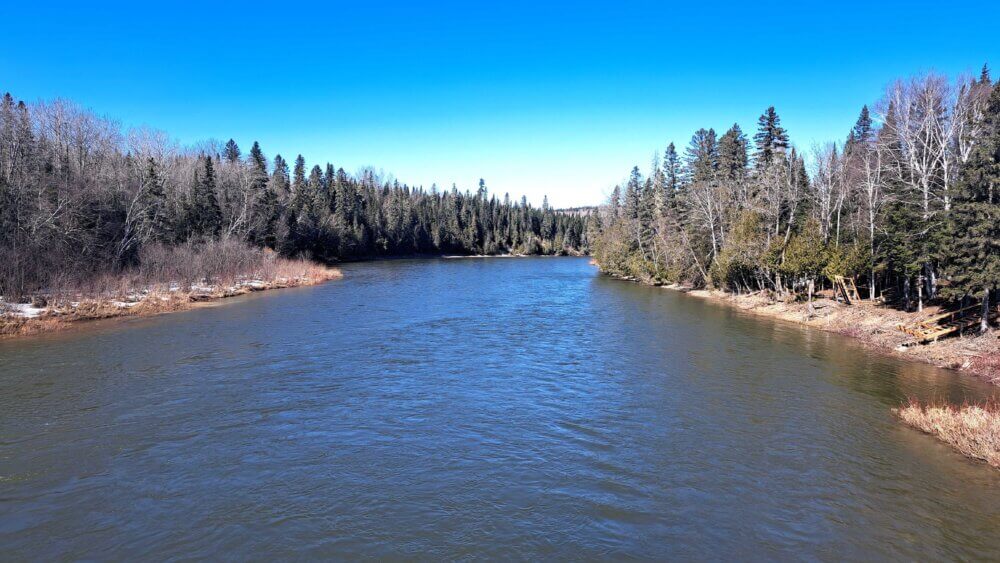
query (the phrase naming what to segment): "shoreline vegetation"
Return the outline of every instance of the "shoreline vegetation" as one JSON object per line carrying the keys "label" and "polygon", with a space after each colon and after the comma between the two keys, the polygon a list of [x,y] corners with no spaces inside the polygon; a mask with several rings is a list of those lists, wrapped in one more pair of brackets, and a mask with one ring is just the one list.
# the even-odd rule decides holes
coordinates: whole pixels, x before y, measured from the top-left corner
{"label": "shoreline vegetation", "polygon": [[966,404],[958,406],[944,404],[928,406],[912,400],[907,404],[892,411],[905,424],[933,436],[950,445],[965,456],[985,462],[995,468],[1000,469],[1000,407],[994,401],[983,404]]}
{"label": "shoreline vegetation", "polygon": [[64,100],[28,104],[8,94],[0,97],[0,335],[24,334],[66,325],[71,321],[155,313],[186,308],[189,303],[265,289],[317,283],[340,275],[331,265],[346,261],[412,256],[524,254],[529,255],[586,254],[588,247],[587,210],[556,211],[545,197],[540,208],[505,195],[490,194],[482,178],[475,191],[408,185],[369,167],[350,174],[330,163],[307,165],[301,154],[290,163],[279,154],[269,159],[256,141],[246,155],[232,138],[227,143],[208,141],[193,147],[181,146],[164,133],[144,128],[130,129]]}
{"label": "shoreline vegetation", "polygon": [[[589,239],[595,261],[605,273],[650,284],[684,289],[696,296],[711,297],[750,312],[793,321],[857,338],[867,346],[906,358],[966,372],[1000,385],[1000,345],[996,328],[1000,315],[1000,118],[1000,87],[984,64],[978,76],[949,77],[933,73],[893,80],[874,104],[863,106],[842,141],[816,145],[808,158],[794,145],[774,106],[759,115],[756,130],[750,137],[735,124],[718,136],[714,128],[697,129],[684,151],[669,142],[662,156],[655,155],[647,175],[634,166],[626,181],[613,189],[607,203],[591,216]],[[967,407],[936,407],[936,420],[961,417]],[[953,444],[952,435],[942,430],[932,433]],[[985,426],[964,426],[966,432],[985,432]]]}
{"label": "shoreline vegetation", "polygon": [[186,310],[211,302],[259,291],[314,285],[343,277],[339,269],[307,260],[283,258],[272,251],[253,248],[231,241],[221,241],[207,244],[149,248],[142,267],[90,279],[86,284],[75,283],[36,292],[31,297],[12,302],[0,299],[0,339],[59,331],[88,321],[117,318],[149,316]]}

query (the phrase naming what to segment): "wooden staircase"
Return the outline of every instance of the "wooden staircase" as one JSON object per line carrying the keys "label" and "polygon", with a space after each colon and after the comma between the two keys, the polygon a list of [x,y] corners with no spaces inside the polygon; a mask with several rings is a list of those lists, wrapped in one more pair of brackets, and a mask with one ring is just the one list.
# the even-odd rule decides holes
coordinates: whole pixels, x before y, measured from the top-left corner
{"label": "wooden staircase", "polygon": [[[936,342],[939,338],[977,327],[980,323],[980,315],[975,314],[975,311],[981,308],[981,304],[975,304],[953,311],[936,315],[909,325],[898,324],[899,329],[917,339],[919,343]],[[990,316],[995,318],[996,312],[991,310]]]}

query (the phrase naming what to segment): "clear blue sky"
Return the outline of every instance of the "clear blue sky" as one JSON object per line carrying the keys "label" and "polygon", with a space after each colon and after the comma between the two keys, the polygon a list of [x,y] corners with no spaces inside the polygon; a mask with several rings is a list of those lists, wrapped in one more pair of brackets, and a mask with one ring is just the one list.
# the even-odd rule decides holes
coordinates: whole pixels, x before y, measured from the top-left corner
{"label": "clear blue sky", "polygon": [[4,6],[5,32],[0,41],[0,88],[26,100],[68,98],[129,125],[146,125],[165,130],[183,143],[234,137],[245,150],[258,139],[269,158],[279,151],[289,160],[301,152],[310,164],[331,162],[351,172],[370,164],[412,184],[473,187],[482,176],[493,193],[523,194],[538,204],[545,193],[556,206],[598,203],[635,163],[646,169],[654,151],[673,141],[684,147],[697,127],[726,128],[736,121],[750,134],[759,113],[774,104],[798,147],[808,150],[814,143],[843,138],[863,104],[873,101],[890,79],[928,70],[977,73],[986,60],[1000,67],[1000,45],[996,32],[1000,2],[968,1],[950,7],[933,2],[685,2],[505,2],[501,3],[339,2],[308,4],[210,1],[187,5],[169,2],[115,4],[12,2]]}

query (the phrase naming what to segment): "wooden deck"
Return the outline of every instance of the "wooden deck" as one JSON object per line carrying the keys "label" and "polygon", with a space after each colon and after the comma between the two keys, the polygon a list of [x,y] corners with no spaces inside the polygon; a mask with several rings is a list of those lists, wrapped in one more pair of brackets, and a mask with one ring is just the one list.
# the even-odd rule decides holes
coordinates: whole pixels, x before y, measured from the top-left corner
{"label": "wooden deck", "polygon": [[[898,328],[902,331],[915,337],[919,343],[934,342],[941,338],[978,326],[980,322],[980,316],[974,313],[981,308],[981,304],[975,304],[954,311],[938,314],[909,325],[899,324]],[[997,312],[990,310],[991,317],[995,317]]]}

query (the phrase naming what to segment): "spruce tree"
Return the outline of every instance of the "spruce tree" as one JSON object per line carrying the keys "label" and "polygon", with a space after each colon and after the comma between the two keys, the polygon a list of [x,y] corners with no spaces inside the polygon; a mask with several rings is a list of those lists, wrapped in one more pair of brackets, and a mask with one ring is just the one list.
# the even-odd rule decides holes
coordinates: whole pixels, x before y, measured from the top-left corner
{"label": "spruce tree", "polygon": [[867,104],[862,109],[858,118],[854,126],[850,132],[844,149],[845,153],[850,153],[856,146],[863,145],[868,145],[873,139],[874,133],[873,124]]}
{"label": "spruce tree", "polygon": [[682,173],[682,165],[675,146],[673,142],[670,142],[664,154],[663,163],[664,185],[667,196],[667,205],[663,212],[676,206],[676,197],[680,189],[680,185]]}
{"label": "spruce tree", "polygon": [[192,225],[196,234],[207,237],[214,237],[220,234],[223,222],[221,209],[219,205],[216,193],[216,182],[213,164],[211,156],[204,156],[203,170],[201,175],[196,177],[193,195],[193,202]]}
{"label": "spruce tree", "polygon": [[298,198],[304,191],[306,184],[306,174],[305,169],[306,165],[304,157],[302,155],[298,155],[295,161],[292,178],[291,189],[294,197]]}
{"label": "spruce tree", "polygon": [[718,168],[721,178],[726,181],[734,183],[741,183],[745,178],[748,163],[747,144],[746,138],[739,126],[735,124],[719,139],[718,148]]}
{"label": "spruce tree", "polygon": [[240,161],[241,152],[237,144],[233,139],[229,139],[225,146],[223,153],[223,156],[229,164],[235,164]]}
{"label": "spruce tree", "polygon": [[148,239],[152,241],[163,243],[171,242],[173,238],[172,226],[169,219],[166,195],[164,188],[164,181],[158,171],[156,161],[152,158],[147,159],[146,181],[147,185],[145,194],[146,204],[144,221]]}
{"label": "spruce tree", "polygon": [[262,181],[266,183],[267,177],[267,164],[266,159],[257,141],[255,141],[252,146],[249,156],[249,162],[251,169],[251,171],[254,176],[253,181],[258,182]]}
{"label": "spruce tree", "polygon": [[269,186],[275,193],[281,202],[285,202],[290,196],[291,187],[290,186],[290,179],[289,168],[287,163],[279,153],[274,159],[274,166],[271,177],[269,181]]}
{"label": "spruce tree", "polygon": [[789,145],[789,139],[787,133],[780,123],[780,118],[777,114],[774,107],[770,106],[758,119],[758,131],[754,137],[756,149],[754,159],[757,167],[763,169],[773,162],[777,153],[782,153]]}
{"label": "spruce tree", "polygon": [[969,159],[961,171],[957,185],[958,191],[949,218],[948,250],[944,254],[952,292],[982,296],[982,308],[981,331],[987,331],[990,302],[990,294],[1000,282],[1000,84],[993,87],[982,115],[982,133]]}
{"label": "spruce tree", "polygon": [[689,146],[686,150],[687,154],[687,173],[689,182],[702,182],[713,181],[719,164],[719,154],[718,145],[714,129],[699,129],[693,136]]}

